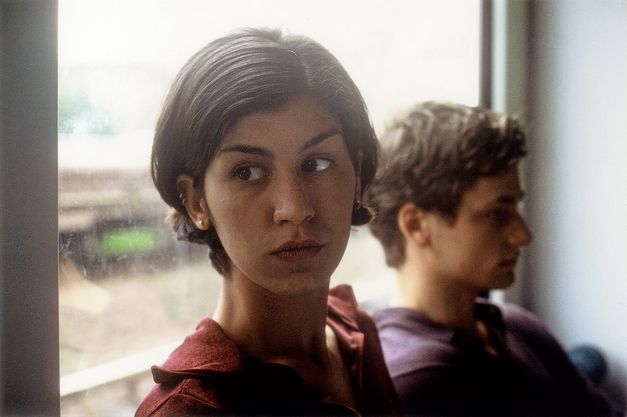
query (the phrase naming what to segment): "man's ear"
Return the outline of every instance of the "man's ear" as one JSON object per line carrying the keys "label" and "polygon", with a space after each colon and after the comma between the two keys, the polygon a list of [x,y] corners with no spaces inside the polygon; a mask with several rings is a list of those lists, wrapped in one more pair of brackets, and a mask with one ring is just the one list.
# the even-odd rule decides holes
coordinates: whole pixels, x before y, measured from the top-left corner
{"label": "man's ear", "polygon": [[208,230],[210,226],[208,208],[203,196],[197,193],[194,186],[194,179],[190,175],[182,174],[177,177],[177,190],[189,217],[194,223],[199,230]]}
{"label": "man's ear", "polygon": [[428,245],[430,241],[430,232],[429,225],[427,221],[428,212],[421,208],[410,202],[407,202],[399,209],[397,217],[397,226],[407,242],[413,242],[420,246]]}

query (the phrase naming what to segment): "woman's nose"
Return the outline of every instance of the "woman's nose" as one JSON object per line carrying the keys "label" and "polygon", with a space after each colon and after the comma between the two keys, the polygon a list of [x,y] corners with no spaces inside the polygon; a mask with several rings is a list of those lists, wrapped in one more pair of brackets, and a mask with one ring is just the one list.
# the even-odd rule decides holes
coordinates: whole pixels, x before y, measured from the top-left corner
{"label": "woman's nose", "polygon": [[302,180],[295,178],[286,178],[281,180],[277,187],[274,187],[274,194],[273,199],[275,203],[273,219],[277,224],[288,222],[295,224],[300,224],[314,217],[314,209],[307,194],[305,185]]}

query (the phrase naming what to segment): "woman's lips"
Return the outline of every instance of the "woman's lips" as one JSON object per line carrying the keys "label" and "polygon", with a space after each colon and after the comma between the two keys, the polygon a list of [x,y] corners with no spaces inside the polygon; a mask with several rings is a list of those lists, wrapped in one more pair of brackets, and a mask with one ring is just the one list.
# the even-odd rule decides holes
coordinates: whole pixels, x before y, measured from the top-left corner
{"label": "woman's lips", "polygon": [[309,259],[317,255],[323,247],[323,245],[312,239],[305,239],[307,240],[290,241],[283,244],[276,250],[272,252],[272,255],[277,257],[282,260],[292,262],[296,262]]}

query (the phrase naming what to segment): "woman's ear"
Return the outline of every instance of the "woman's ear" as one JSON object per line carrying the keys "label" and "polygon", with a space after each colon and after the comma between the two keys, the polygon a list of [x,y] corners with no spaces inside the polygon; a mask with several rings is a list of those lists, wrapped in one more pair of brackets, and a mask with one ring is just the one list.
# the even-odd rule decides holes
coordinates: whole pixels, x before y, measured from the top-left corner
{"label": "woman's ear", "polygon": [[427,220],[428,212],[414,204],[416,203],[407,202],[399,209],[397,217],[397,226],[407,242],[413,242],[419,246],[425,246],[429,244],[430,240],[430,229]]}
{"label": "woman's ear", "polygon": [[197,193],[194,186],[194,179],[190,175],[182,174],[177,177],[177,190],[189,217],[194,223],[199,230],[208,230],[210,226],[208,208],[203,196]]}

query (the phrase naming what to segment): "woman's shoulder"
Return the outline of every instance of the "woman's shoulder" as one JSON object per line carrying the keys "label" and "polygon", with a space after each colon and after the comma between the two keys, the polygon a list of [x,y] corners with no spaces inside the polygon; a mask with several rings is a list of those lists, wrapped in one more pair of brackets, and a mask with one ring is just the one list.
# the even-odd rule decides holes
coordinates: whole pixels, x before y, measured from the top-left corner
{"label": "woman's shoulder", "polygon": [[159,373],[162,377],[183,373],[226,372],[239,372],[246,355],[223,331],[219,324],[210,318],[205,318],[200,321],[193,333],[187,336],[183,341],[168,357],[160,367],[153,367],[153,373],[155,380],[160,379]]}
{"label": "woman's shoulder", "polygon": [[175,385],[159,384],[155,385],[148,395],[144,399],[135,413],[135,417],[145,417],[149,416],[154,417],[179,415],[212,416],[220,415],[220,408],[213,392],[203,387],[200,381],[196,379],[184,379]]}
{"label": "woman's shoulder", "polygon": [[358,310],[358,303],[353,289],[351,285],[345,284],[340,284],[329,289],[328,300],[328,305],[335,308],[352,312]]}
{"label": "woman's shoulder", "polygon": [[358,303],[353,290],[351,286],[346,283],[330,288],[327,301],[327,322],[336,332],[341,329],[344,332],[351,333],[360,331],[360,322],[367,314],[360,310]]}
{"label": "woman's shoulder", "polygon": [[145,416],[155,416],[179,414],[184,410],[188,415],[214,415],[219,412],[220,406],[216,392],[208,381],[234,373],[239,372],[243,366],[244,354],[223,332],[217,323],[209,318],[204,318],[198,325],[193,333],[187,336],[182,343],[168,357],[162,365],[151,367],[153,378],[156,384],[142,402],[136,413],[136,417]]}
{"label": "woman's shoulder", "polygon": [[327,323],[334,331],[339,339],[346,339],[351,341],[351,346],[357,340],[364,338],[366,343],[374,342],[379,343],[378,332],[375,324],[371,316],[360,307],[354,292],[351,286],[346,284],[341,284],[330,289],[327,302]]}

